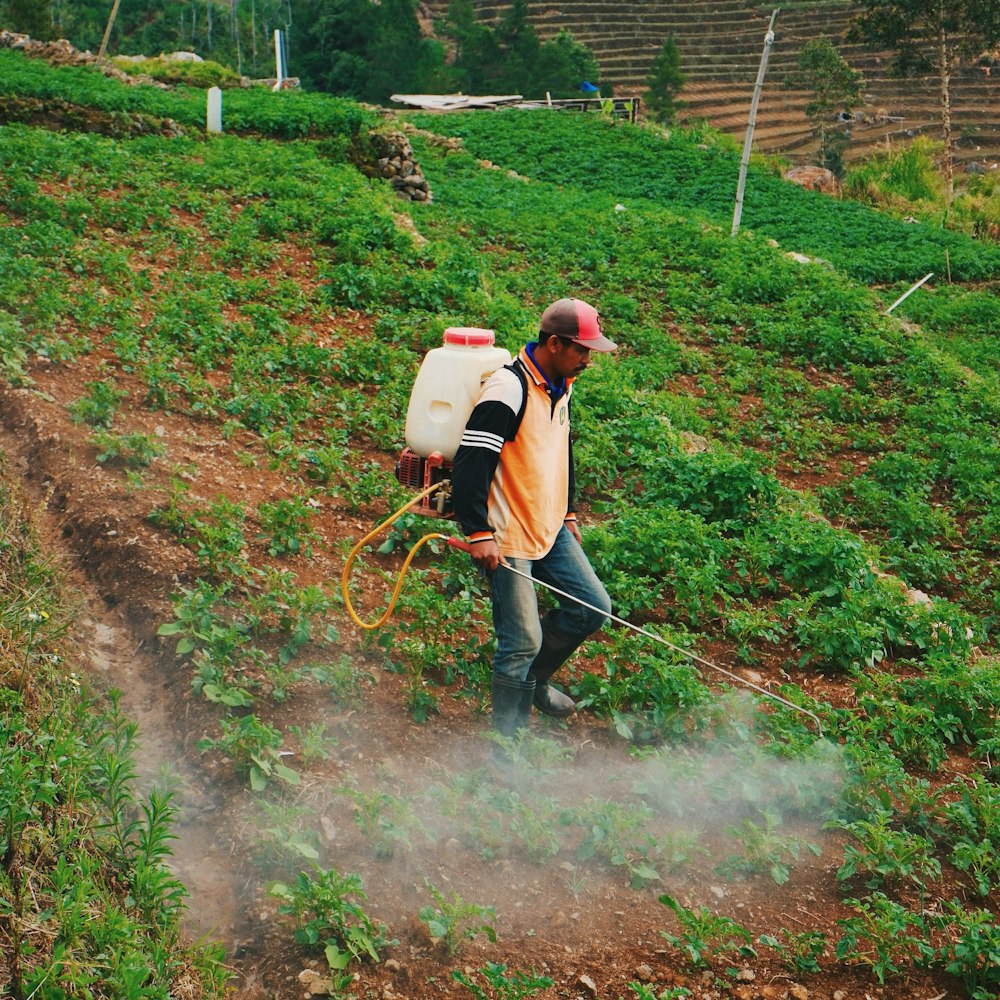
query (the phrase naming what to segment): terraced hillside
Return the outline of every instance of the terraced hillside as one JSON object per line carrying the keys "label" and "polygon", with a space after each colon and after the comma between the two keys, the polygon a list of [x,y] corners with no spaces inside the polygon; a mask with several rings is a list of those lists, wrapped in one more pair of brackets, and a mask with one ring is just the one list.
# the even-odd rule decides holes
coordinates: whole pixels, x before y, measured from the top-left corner
{"label": "terraced hillside", "polygon": [[[565,27],[594,50],[601,64],[604,82],[622,94],[641,94],[647,73],[664,40],[672,34],[677,41],[689,81],[683,94],[692,117],[704,118],[723,130],[742,136],[770,13],[775,5],[744,0],[634,0],[617,4],[606,0],[566,0],[562,3],[532,4],[531,19],[543,40]],[[805,40],[825,36],[835,41],[845,59],[864,74],[867,84],[863,120],[855,124],[847,158],[858,158],[880,144],[924,133],[936,136],[939,128],[938,96],[935,80],[892,80],[886,74],[887,55],[840,42],[849,23],[853,5],[843,0],[817,0],[781,6],[766,82],[758,116],[757,141],[759,148],[806,158],[815,148],[803,110],[809,95],[785,89],[782,84]],[[981,67],[969,66],[954,81],[954,118],[963,133],[960,155],[963,160],[1000,160],[1000,77],[988,77]],[[481,20],[494,24],[509,5],[495,0],[477,0],[475,6]],[[434,0],[428,5],[440,14],[447,8],[446,0]]]}

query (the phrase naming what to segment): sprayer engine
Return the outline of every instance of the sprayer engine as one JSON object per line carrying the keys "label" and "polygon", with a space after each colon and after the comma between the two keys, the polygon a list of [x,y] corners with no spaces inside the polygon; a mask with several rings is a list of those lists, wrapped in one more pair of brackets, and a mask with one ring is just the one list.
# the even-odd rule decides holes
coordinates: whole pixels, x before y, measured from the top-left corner
{"label": "sprayer engine", "polygon": [[401,453],[395,467],[396,478],[405,487],[416,490],[424,490],[438,483],[443,483],[442,488],[424,497],[420,504],[420,512],[428,515],[449,518],[453,516],[449,478],[452,464],[444,459],[440,452],[433,452],[427,457],[422,456],[407,446]]}

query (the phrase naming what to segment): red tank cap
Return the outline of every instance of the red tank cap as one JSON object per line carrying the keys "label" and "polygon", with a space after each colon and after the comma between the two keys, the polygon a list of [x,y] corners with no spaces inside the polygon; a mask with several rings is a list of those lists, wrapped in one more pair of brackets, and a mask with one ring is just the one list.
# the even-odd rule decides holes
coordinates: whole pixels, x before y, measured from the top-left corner
{"label": "red tank cap", "polygon": [[489,329],[470,327],[447,328],[442,339],[445,344],[469,346],[492,346],[495,342],[495,335],[493,330]]}

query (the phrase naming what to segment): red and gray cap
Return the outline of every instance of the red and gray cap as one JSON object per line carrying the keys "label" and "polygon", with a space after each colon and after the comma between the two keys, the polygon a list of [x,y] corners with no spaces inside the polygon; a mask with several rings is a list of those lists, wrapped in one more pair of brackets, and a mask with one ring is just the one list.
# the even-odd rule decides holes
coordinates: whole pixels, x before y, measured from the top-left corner
{"label": "red and gray cap", "polygon": [[594,351],[607,352],[615,350],[618,345],[603,336],[599,314],[594,307],[576,298],[562,298],[551,305],[543,312],[540,322],[540,333],[567,338]]}

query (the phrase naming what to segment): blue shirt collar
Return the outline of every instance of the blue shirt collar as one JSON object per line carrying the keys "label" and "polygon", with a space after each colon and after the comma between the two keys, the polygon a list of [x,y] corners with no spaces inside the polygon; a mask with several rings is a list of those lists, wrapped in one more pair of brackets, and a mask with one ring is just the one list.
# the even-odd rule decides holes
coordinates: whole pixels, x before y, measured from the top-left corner
{"label": "blue shirt collar", "polygon": [[567,391],[566,381],[564,377],[553,384],[542,369],[538,364],[534,356],[534,350],[538,345],[538,341],[526,344],[526,352],[537,370],[544,380],[550,392],[554,399],[560,398]]}

